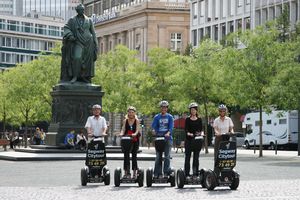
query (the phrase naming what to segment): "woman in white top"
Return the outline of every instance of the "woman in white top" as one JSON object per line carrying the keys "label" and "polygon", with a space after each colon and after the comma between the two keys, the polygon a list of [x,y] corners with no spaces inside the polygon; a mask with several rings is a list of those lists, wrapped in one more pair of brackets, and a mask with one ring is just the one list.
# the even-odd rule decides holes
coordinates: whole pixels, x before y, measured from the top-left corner
{"label": "woman in white top", "polygon": [[227,107],[223,104],[222,104],[218,107],[219,113],[219,117],[218,117],[215,119],[213,124],[215,135],[214,153],[215,157],[216,158],[218,150],[219,150],[219,146],[221,139],[222,134],[227,133],[234,133],[233,127],[234,127],[233,123],[231,119],[231,118],[226,116],[227,112]]}

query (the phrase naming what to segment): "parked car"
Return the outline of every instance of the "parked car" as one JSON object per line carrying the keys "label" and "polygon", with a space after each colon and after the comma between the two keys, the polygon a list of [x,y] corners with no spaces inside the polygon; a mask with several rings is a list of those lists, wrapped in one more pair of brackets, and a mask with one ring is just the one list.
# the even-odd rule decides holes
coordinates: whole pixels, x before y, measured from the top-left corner
{"label": "parked car", "polygon": [[[232,140],[235,141],[236,141],[237,147],[240,147],[244,145],[244,142],[245,138],[244,133],[240,132],[235,132],[236,137],[232,137]],[[214,146],[215,142],[215,137],[213,137],[212,142],[212,146]]]}

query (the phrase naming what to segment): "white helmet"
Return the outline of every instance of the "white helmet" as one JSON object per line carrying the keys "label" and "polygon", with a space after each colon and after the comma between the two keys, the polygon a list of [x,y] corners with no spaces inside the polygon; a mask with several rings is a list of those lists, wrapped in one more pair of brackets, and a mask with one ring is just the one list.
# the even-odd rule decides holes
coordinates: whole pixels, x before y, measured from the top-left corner
{"label": "white helmet", "polygon": [[101,109],[102,108],[99,104],[95,104],[95,106],[94,104],[92,108],[95,109]]}
{"label": "white helmet", "polygon": [[197,109],[198,108],[198,104],[195,102],[191,103],[190,103],[188,108],[191,109],[192,108],[196,108]]}
{"label": "white helmet", "polygon": [[162,100],[159,105],[161,106],[159,107],[168,107],[169,105],[169,103],[167,101],[163,100]]}
{"label": "white helmet", "polygon": [[227,110],[227,109],[226,105],[222,104],[221,103],[218,107],[218,110]]}
{"label": "white helmet", "polygon": [[130,110],[134,111],[135,112],[136,112],[136,108],[133,106],[129,106],[127,110],[127,112]]}

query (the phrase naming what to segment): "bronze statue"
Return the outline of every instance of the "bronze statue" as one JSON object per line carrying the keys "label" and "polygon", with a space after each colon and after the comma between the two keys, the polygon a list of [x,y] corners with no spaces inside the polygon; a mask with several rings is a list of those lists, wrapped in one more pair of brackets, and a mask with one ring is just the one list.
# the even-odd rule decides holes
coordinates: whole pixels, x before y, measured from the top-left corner
{"label": "bronze statue", "polygon": [[97,58],[98,48],[98,44],[93,24],[91,19],[84,15],[84,6],[80,3],[76,8],[77,16],[72,17],[64,27],[63,40],[62,54],[61,73],[61,81],[66,82],[70,81],[72,83],[78,81],[80,82],[91,83],[91,79],[94,75],[94,63]]}

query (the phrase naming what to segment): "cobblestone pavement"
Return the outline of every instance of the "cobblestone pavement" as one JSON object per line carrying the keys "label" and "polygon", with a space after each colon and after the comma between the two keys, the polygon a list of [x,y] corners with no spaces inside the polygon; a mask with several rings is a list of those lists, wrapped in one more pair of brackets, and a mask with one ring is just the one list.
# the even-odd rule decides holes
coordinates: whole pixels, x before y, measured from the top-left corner
{"label": "cobblestone pavement", "polygon": [[[80,186],[80,168],[84,166],[84,161],[46,161],[24,162],[0,161],[0,200],[13,200],[17,199],[24,200],[33,200],[37,199],[50,200],[103,199],[107,200],[124,199],[143,199],[147,200],[158,199],[199,199],[246,200],[300,200],[300,158],[293,154],[289,154],[282,156],[276,156],[266,153],[263,158],[259,158],[251,152],[244,151],[240,151],[239,154],[236,168],[239,172],[241,176],[240,181],[240,185],[236,191],[232,191],[227,187],[217,188],[213,191],[208,191],[197,186],[185,186],[184,189],[172,188],[168,185],[154,185],[150,188],[144,187],[140,188],[136,185],[122,185],[118,188],[114,187],[113,178],[113,172],[116,167],[123,165],[122,161],[108,161],[108,167],[111,172],[111,184],[105,187],[103,183],[89,184],[85,187]],[[183,167],[184,158],[184,154],[172,152],[172,166],[176,169]],[[201,154],[200,159],[200,167],[211,168],[213,165],[212,157],[213,153]],[[145,169],[154,165],[154,161],[139,161],[139,167]],[[150,149],[148,153],[154,153]]]}
{"label": "cobblestone pavement", "polygon": [[1,187],[0,190],[1,194],[0,199],[7,200],[19,199],[20,200],[39,199],[48,200],[63,200],[70,199],[74,200],[91,199],[103,199],[107,200],[112,199],[142,199],[146,200],[161,199],[169,200],[180,199],[197,199],[208,200],[208,199],[237,200],[296,200],[300,199],[300,190],[299,192],[300,179],[295,180],[265,181],[242,181],[237,191],[232,191],[227,188],[217,188],[213,191],[208,191],[199,187],[190,186],[192,187],[182,189],[172,188],[167,185],[166,186],[154,186],[150,188],[142,187],[144,188],[139,188],[136,186],[124,186],[117,188],[113,186],[105,186],[102,184],[89,184],[85,187],[79,186],[41,187]]}

